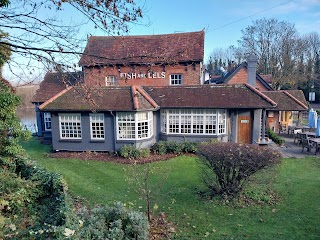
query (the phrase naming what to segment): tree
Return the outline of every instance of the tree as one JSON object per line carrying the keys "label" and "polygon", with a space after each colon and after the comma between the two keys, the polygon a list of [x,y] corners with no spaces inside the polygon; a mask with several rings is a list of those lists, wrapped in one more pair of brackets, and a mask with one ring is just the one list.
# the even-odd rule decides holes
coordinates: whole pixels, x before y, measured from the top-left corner
{"label": "tree", "polygon": [[[91,34],[94,29],[98,29],[106,34],[112,35],[124,33],[128,33],[130,23],[137,23],[142,17],[142,11],[140,7],[137,7],[133,0],[56,0],[40,1],[32,0],[12,1],[2,0],[0,3],[1,8],[0,17],[0,29],[9,34],[1,36],[0,45],[10,47],[12,52],[12,57],[9,63],[9,68],[14,74],[19,75],[15,72],[16,68],[25,69],[24,73],[27,75],[33,74],[36,68],[42,67],[54,69],[58,66],[65,66],[71,68],[75,68],[82,51],[83,44],[86,40],[87,34]],[[80,31],[84,24],[91,32],[80,34]],[[69,12],[71,17],[64,16],[63,9]],[[73,19],[77,19],[80,14],[83,18],[75,22]]]}
{"label": "tree", "polygon": [[[30,136],[30,132],[26,130],[22,129],[19,118],[17,117],[16,112],[17,107],[21,104],[21,100],[15,93],[13,88],[9,82],[2,78],[2,72],[0,71],[0,161],[2,162],[11,161],[13,157],[21,153],[22,153],[22,149],[18,143],[18,141],[22,139],[26,139]],[[4,63],[10,59],[11,50],[5,45],[0,44],[0,70],[2,69]],[[0,39],[7,35],[0,32]],[[2,5],[5,2],[1,2]]]}
{"label": "tree", "polygon": [[7,7],[10,3],[10,1],[8,0],[0,0],[0,7]]}
{"label": "tree", "polygon": [[233,48],[231,47],[227,47],[229,48],[215,48],[211,53],[209,59],[209,63],[213,64],[212,68],[215,76],[221,74],[221,71],[219,72],[220,67],[227,69],[231,66],[231,62],[233,62],[234,56]]}
{"label": "tree", "polygon": [[241,40],[238,41],[239,45],[248,53],[256,53],[259,59],[258,73],[267,74],[272,74],[273,80],[275,84],[274,88],[280,89],[285,84],[294,85],[296,78],[294,74],[296,55],[295,56],[296,40],[298,37],[294,24],[288,22],[282,21],[281,22],[276,19],[264,19],[253,21],[253,23],[242,31],[242,35]]}
{"label": "tree", "polygon": [[18,143],[22,139],[26,139],[30,136],[30,132],[26,130],[22,129],[19,118],[16,115],[16,109],[19,105],[21,100],[13,91],[7,82],[1,78],[0,81],[0,161],[11,161],[12,158],[21,153],[22,153],[22,149]]}

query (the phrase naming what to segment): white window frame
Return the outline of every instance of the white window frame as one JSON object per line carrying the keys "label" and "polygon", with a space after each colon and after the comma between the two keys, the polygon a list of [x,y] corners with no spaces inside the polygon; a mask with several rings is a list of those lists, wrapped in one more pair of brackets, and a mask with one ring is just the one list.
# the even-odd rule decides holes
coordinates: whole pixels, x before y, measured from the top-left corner
{"label": "white window frame", "polygon": [[116,120],[117,134],[117,140],[136,140],[145,139],[149,138],[153,136],[153,112],[149,111],[147,112],[117,112]]}
{"label": "white window frame", "polygon": [[170,77],[170,85],[182,85],[183,83],[183,74],[171,74]]}
{"label": "white window frame", "polygon": [[51,131],[51,113],[49,112],[44,112],[43,118],[44,120],[44,127],[45,131]]}
{"label": "white window frame", "polygon": [[206,109],[168,109],[164,110],[161,110],[161,132],[167,134],[172,134],[195,135],[221,135],[226,134],[226,110]]}
{"label": "white window frame", "polygon": [[94,113],[96,114],[91,114],[89,115],[90,121],[90,132],[91,140],[105,140],[105,127],[104,118],[104,114],[98,114]]}
{"label": "white window frame", "polygon": [[59,123],[60,139],[67,140],[73,140],[82,139],[82,135],[81,118],[81,114],[73,113],[69,113],[67,114],[59,114]]}
{"label": "white window frame", "polygon": [[105,80],[106,86],[116,86],[117,84],[117,77],[114,75],[109,75],[105,77]]}

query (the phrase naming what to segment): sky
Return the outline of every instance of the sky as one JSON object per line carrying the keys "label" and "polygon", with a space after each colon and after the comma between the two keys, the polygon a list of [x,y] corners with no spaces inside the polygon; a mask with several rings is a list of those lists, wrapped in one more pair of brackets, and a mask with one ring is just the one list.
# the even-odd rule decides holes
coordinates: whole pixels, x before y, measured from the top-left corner
{"label": "sky", "polygon": [[225,48],[231,45],[237,45],[237,41],[241,38],[241,30],[252,24],[253,21],[264,18],[275,18],[279,20],[294,23],[298,33],[303,34],[314,32],[320,33],[320,0],[263,0],[244,0],[240,1],[232,0],[221,1],[215,0],[203,0],[199,1],[183,0],[146,0],[144,1],[139,1],[140,5],[144,5],[144,22],[150,22],[150,26],[139,26],[133,25],[130,32],[131,35],[165,34],[170,33],[196,31],[205,30],[205,62],[207,61],[210,54],[214,48]]}
{"label": "sky", "polygon": [[[129,35],[143,35],[164,34],[188,32],[205,30],[205,35],[204,64],[208,61],[211,52],[216,48],[226,48],[232,45],[237,45],[237,41],[241,38],[241,31],[253,23],[253,21],[264,18],[275,18],[279,21],[285,21],[290,23],[294,23],[298,33],[302,35],[312,32],[318,32],[320,35],[320,0],[244,0],[240,1],[232,0],[221,1],[215,0],[203,0],[199,1],[189,0],[134,0],[142,8],[143,14],[143,18],[139,24],[130,25],[130,30]],[[104,35],[97,30],[90,31],[94,28],[83,26],[83,34]],[[65,8],[65,15],[72,18],[73,14]],[[10,76],[4,72],[5,77],[10,81]]]}

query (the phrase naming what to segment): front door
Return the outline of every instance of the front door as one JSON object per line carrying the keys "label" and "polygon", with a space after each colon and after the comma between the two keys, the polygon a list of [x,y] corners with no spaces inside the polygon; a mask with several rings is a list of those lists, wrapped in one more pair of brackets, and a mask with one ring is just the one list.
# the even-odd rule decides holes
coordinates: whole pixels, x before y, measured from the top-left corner
{"label": "front door", "polygon": [[251,119],[250,115],[248,116],[238,116],[238,137],[237,142],[240,143],[252,143],[251,136],[252,123],[252,119]]}

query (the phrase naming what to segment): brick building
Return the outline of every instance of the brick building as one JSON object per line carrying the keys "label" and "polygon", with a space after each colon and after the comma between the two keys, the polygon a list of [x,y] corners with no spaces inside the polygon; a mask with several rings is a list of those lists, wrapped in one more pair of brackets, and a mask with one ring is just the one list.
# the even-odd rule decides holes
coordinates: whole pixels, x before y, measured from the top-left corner
{"label": "brick building", "polygon": [[[202,141],[213,139],[242,143],[255,143],[264,138],[267,110],[274,109],[279,105],[272,99],[279,95],[268,95],[261,91],[268,91],[273,89],[256,73],[257,61],[255,56],[226,74],[221,85],[203,85],[203,77],[202,67],[204,48],[204,31],[186,33],[143,36],[97,37],[90,37],[79,64],[82,68],[83,84],[67,88],[50,96],[45,94],[48,98],[40,105],[36,105],[41,116],[44,116],[42,124],[50,126],[51,139],[54,150],[82,151],[118,151],[123,145],[131,144],[137,147],[149,147],[159,140],[192,141]],[[60,78],[57,73],[53,80],[48,77],[48,81],[41,86],[35,100],[40,100],[41,93],[50,93],[53,87],[58,88],[52,81]],[[307,107],[300,103],[300,109]]]}
{"label": "brick building", "polygon": [[88,41],[87,45],[81,58],[79,64],[83,69],[86,84],[90,85],[107,86],[124,86],[131,85],[154,86],[183,85],[197,85],[203,83],[202,76],[202,68],[204,52],[204,30],[198,32],[194,32],[170,34],[141,36],[111,36],[103,37],[91,36]]}

